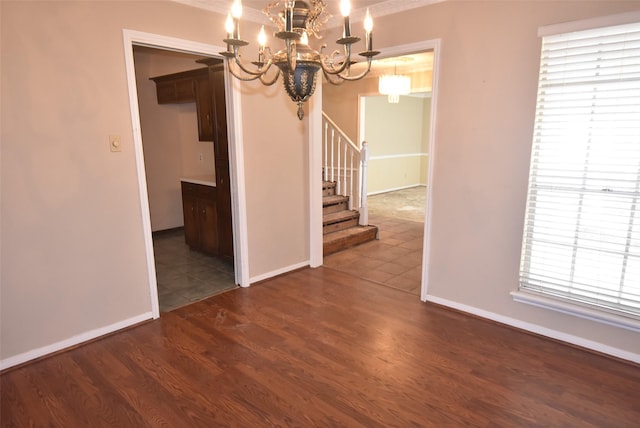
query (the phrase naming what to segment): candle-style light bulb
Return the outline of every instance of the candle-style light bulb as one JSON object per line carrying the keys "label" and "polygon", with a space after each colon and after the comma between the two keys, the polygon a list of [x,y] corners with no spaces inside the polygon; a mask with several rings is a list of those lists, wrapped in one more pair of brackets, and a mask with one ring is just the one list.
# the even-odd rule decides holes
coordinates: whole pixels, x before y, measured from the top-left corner
{"label": "candle-style light bulb", "polygon": [[373,21],[368,8],[367,7],[364,22],[364,28],[366,32],[371,32],[373,28]]}
{"label": "candle-style light bulb", "polygon": [[372,37],[373,21],[368,8],[367,7],[364,22],[364,27],[366,32],[365,47],[366,51],[372,51]]}
{"label": "candle-style light bulb", "polygon": [[351,36],[350,31],[349,15],[350,13],[351,8],[350,1],[348,0],[341,0],[340,6],[340,10],[342,15],[344,18],[344,24],[343,37],[347,38]]}
{"label": "candle-style light bulb", "polygon": [[230,12],[227,16],[225,23],[225,29],[227,34],[227,38],[230,39],[233,37],[234,26],[234,22]]}
{"label": "candle-style light bulb", "polygon": [[308,45],[309,41],[308,36],[306,31],[304,32],[303,32],[300,39],[300,43],[306,45]]}
{"label": "candle-style light bulb", "polygon": [[258,35],[258,41],[259,45],[258,52],[258,63],[260,63],[259,68],[261,67],[264,62],[264,54],[266,43],[266,34],[264,29],[264,25],[262,25]]}
{"label": "candle-style light bulb", "polygon": [[265,48],[267,39],[266,40],[266,35],[264,27],[264,25],[262,25],[258,35],[258,42],[261,50],[265,50],[263,49]]}
{"label": "candle-style light bulb", "polygon": [[242,14],[242,5],[240,0],[234,0],[231,9],[231,15],[233,19],[233,39],[240,39],[239,28],[239,20]]}
{"label": "candle-style light bulb", "polygon": [[233,17],[233,18],[238,19],[241,17],[242,13],[242,7],[241,0],[234,0],[234,1],[231,8],[231,13]]}
{"label": "candle-style light bulb", "polygon": [[351,7],[350,2],[349,0],[341,0],[340,5],[340,10],[343,17],[348,17],[350,14]]}

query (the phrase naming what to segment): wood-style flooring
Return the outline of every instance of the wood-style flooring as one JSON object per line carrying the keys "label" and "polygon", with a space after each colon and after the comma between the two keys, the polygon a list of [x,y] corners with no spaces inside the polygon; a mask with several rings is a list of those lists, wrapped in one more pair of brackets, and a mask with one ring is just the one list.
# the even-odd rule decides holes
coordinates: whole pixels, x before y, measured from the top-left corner
{"label": "wood-style flooring", "polygon": [[417,427],[422,426],[531,427],[637,427],[640,423],[640,368],[430,304],[421,303],[415,296],[331,269],[319,268],[300,270],[245,289],[236,289],[165,314],[159,319],[2,374],[0,418],[2,427],[44,426],[69,427],[271,427]]}

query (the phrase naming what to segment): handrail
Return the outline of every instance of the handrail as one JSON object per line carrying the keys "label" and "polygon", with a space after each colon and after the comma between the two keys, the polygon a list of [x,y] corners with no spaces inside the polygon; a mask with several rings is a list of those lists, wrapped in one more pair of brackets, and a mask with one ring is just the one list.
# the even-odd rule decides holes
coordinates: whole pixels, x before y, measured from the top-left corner
{"label": "handrail", "polygon": [[364,141],[360,149],[323,111],[323,140],[324,144],[323,157],[323,181],[336,182],[336,194],[349,197],[349,210],[360,210],[360,225],[368,225],[368,214],[366,190],[366,169],[369,156],[367,143]]}

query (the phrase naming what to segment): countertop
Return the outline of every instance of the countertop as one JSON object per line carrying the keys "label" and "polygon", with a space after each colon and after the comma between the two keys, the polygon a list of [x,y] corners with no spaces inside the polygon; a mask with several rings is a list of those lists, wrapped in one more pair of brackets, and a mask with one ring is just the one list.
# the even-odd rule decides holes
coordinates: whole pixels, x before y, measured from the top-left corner
{"label": "countertop", "polygon": [[180,177],[181,182],[188,182],[190,183],[216,187],[215,176],[213,175],[199,175],[195,176]]}

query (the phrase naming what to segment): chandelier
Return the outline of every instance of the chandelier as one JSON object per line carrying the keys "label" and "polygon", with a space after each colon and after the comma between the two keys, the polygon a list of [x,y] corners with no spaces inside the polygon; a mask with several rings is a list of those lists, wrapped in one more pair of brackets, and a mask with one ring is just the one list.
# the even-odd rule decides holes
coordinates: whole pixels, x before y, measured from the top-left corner
{"label": "chandelier", "polygon": [[[355,62],[351,57],[352,45],[360,41],[359,37],[352,35],[349,19],[350,11],[350,0],[341,0],[340,8],[343,19],[343,36],[335,42],[344,49],[334,51],[329,55],[321,53],[325,45],[318,51],[309,46],[309,37],[321,38],[319,31],[329,18],[326,8],[325,0],[312,0],[308,2],[296,0],[272,1],[262,11],[279,30],[273,35],[284,42],[283,49],[273,53],[267,45],[267,40],[263,25],[258,36],[258,50],[257,61],[252,61],[250,66],[243,61],[240,52],[241,47],[249,44],[240,37],[239,22],[242,12],[241,0],[234,0],[225,25],[227,36],[224,40],[228,49],[220,54],[226,58],[230,74],[242,81],[258,80],[266,86],[273,85],[282,73],[284,87],[290,98],[298,104],[297,116],[301,121],[304,116],[302,105],[312,96],[316,86],[317,71],[321,70],[329,83],[337,85],[347,81],[353,81],[361,79],[369,73],[373,57],[381,52],[372,50],[372,34],[373,22],[368,9],[364,20],[365,36],[365,50],[357,54],[367,59],[367,68],[358,75],[351,75],[351,67]],[[278,71],[267,74],[273,64]],[[281,5],[282,9],[275,14],[273,10]]]}
{"label": "chandelier", "polygon": [[379,93],[388,96],[388,103],[399,103],[399,99],[400,95],[406,95],[410,93],[411,89],[411,76],[394,74],[386,74],[379,77]]}

